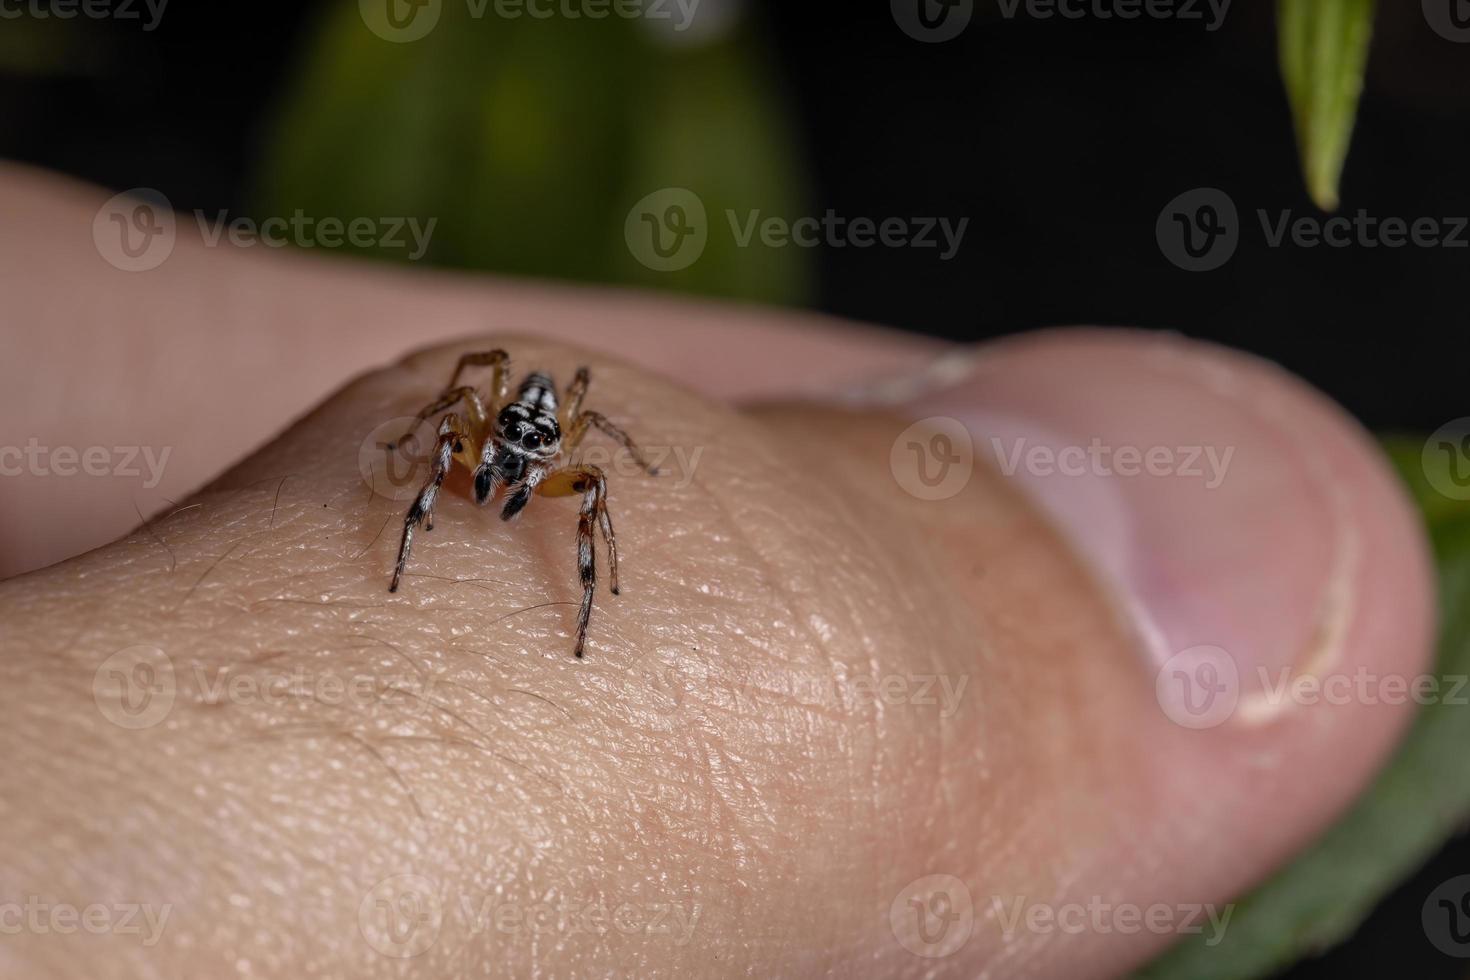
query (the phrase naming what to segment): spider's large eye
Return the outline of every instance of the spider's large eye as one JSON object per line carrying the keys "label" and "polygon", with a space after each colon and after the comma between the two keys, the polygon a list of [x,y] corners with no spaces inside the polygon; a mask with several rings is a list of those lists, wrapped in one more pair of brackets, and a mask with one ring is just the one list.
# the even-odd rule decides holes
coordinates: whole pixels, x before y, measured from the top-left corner
{"label": "spider's large eye", "polygon": [[542,437],[538,431],[534,429],[530,429],[524,433],[521,439],[521,443],[524,448],[533,450],[539,448],[542,443]]}

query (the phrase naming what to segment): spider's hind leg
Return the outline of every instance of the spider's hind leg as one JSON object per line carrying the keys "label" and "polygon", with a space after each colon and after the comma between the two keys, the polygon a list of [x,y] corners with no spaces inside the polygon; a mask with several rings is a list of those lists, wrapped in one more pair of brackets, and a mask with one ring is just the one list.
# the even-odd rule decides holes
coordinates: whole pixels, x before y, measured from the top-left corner
{"label": "spider's hind leg", "polygon": [[584,495],[577,530],[577,556],[579,577],[584,590],[578,615],[574,655],[579,658],[583,657],[596,583],[594,543],[594,525],[600,528],[608,550],[610,582],[610,592],[619,594],[616,541],[607,505],[605,474],[597,467],[589,465],[562,469],[553,473],[537,486],[537,493],[548,496]]}
{"label": "spider's hind leg", "polygon": [[450,412],[441,422],[435,447],[431,457],[431,473],[406,515],[398,557],[389,592],[397,592],[411,549],[415,530],[421,523],[427,531],[433,528],[433,511],[439,492],[456,456],[463,457],[473,440],[471,434],[466,431],[458,415]]}

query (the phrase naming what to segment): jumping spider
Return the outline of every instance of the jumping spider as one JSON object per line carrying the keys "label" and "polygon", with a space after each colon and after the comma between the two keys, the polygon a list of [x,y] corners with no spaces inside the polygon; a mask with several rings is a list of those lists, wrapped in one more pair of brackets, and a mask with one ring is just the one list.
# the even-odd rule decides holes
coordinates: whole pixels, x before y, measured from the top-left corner
{"label": "jumping spider", "polygon": [[[563,458],[573,454],[590,428],[594,426],[623,446],[638,465],[651,475],[658,474],[627,434],[598,412],[581,410],[589,382],[588,369],[580,367],[565,394],[565,404],[561,407],[551,378],[535,371],[524,378],[513,401],[509,397],[509,356],[503,350],[463,354],[442,396],[420,411],[408,433],[387,449],[401,445],[421,422],[464,401],[466,418],[449,411],[439,424],[430,475],[405,517],[404,532],[389,592],[397,592],[409,555],[416,526],[433,529],[433,508],[445,478],[456,461],[472,472],[474,499],[482,506],[503,490],[506,496],[500,517],[506,521],[516,517],[536,493],[545,496],[583,495],[577,533],[577,562],[583,593],[578,616],[574,655],[582,658],[595,588],[594,523],[600,528],[608,553],[611,594],[619,594],[616,540],[607,506],[605,474],[594,465],[574,465]],[[493,369],[488,398],[472,387],[458,385],[461,374],[471,366],[489,366]]]}

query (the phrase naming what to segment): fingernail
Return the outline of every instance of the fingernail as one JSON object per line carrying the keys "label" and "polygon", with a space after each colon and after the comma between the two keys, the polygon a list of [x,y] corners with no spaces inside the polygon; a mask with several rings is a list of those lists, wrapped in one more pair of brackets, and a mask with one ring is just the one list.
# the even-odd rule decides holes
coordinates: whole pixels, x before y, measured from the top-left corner
{"label": "fingernail", "polygon": [[978,348],[971,346],[954,346],[923,362],[915,369],[904,371],[891,376],[879,377],[851,386],[836,395],[835,400],[854,408],[870,408],[899,406],[913,403],[929,394],[952,389],[967,380],[973,373],[982,356]]}
{"label": "fingernail", "polygon": [[1339,659],[1350,626],[1361,550],[1346,467],[1361,466],[1362,450],[1354,427],[1322,397],[1263,361],[1171,336],[1058,330],[989,346],[969,360],[960,383],[921,394],[905,405],[909,415],[957,418],[970,433],[976,463],[1017,484],[1047,515],[1112,595],[1135,634],[1151,677],[1172,666],[1223,683],[1236,674],[1221,720],[1260,724],[1291,705],[1278,686],[1295,675],[1326,671]]}

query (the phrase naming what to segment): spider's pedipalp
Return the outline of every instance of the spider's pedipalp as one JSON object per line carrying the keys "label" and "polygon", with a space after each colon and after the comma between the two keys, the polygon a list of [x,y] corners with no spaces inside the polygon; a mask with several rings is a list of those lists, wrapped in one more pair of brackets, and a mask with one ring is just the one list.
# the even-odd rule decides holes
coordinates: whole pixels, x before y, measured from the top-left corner
{"label": "spider's pedipalp", "polygon": [[498,477],[494,468],[490,463],[482,461],[476,468],[473,475],[473,490],[476,503],[482,505],[486,503],[497,494],[503,485],[503,481]]}
{"label": "spider's pedipalp", "polygon": [[501,519],[507,521],[514,519],[524,508],[528,504],[535,489],[535,484],[528,482],[523,482],[513,487],[509,493],[500,515]]}

